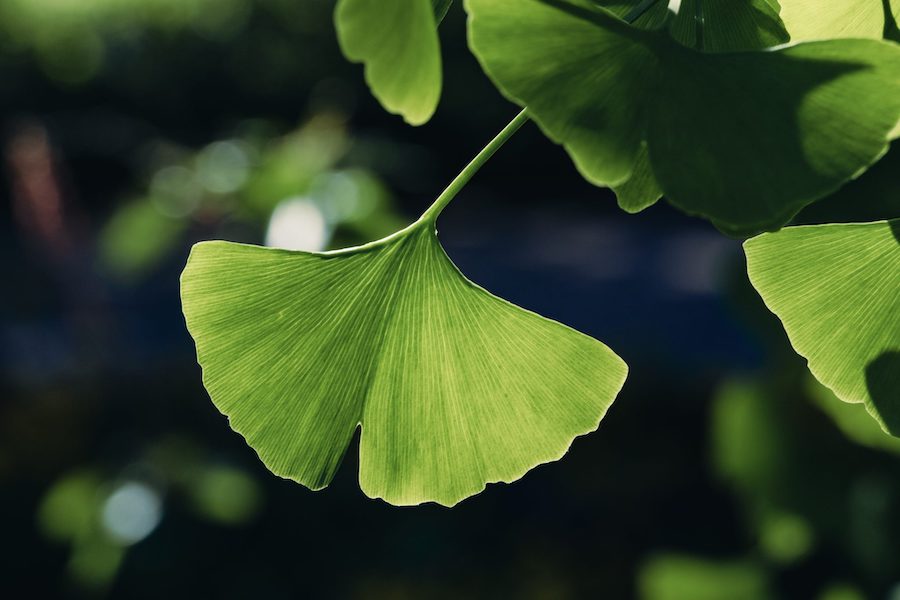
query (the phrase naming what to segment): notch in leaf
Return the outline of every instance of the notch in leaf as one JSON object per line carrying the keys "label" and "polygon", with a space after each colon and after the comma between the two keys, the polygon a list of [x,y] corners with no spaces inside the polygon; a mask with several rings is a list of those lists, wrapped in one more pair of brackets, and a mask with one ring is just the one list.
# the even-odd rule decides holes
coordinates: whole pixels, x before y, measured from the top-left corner
{"label": "notch in leaf", "polygon": [[437,28],[450,6],[452,0],[339,0],[335,12],[335,24],[340,45],[347,59],[365,64],[365,78],[373,94],[389,112],[402,115],[410,125],[421,125],[430,119],[436,108],[441,94],[442,82],[441,52]]}
{"label": "notch in leaf", "polygon": [[[636,176],[643,182],[619,201],[635,210],[652,203],[655,183],[669,202],[688,213],[707,217],[726,233],[744,235],[780,227],[806,205],[829,194],[862,173],[885,153],[900,119],[900,47],[878,40],[841,40],[801,44],[764,51],[736,52],[701,52],[677,42],[668,32],[627,25],[608,11],[580,2],[557,0],[467,0],[470,45],[490,77],[510,99],[526,108],[548,137],[564,146],[581,172],[591,183],[620,189]],[[721,21],[704,21],[704,40],[714,39],[710,32],[727,26]]]}
{"label": "notch in leaf", "polygon": [[318,490],[329,484],[356,430],[361,427],[359,483],[366,494],[402,506],[430,501],[449,506],[482,490],[487,482],[513,482],[537,464],[560,459],[575,437],[595,430],[626,379],[627,366],[603,343],[495,297],[466,279],[443,252],[430,219],[423,219],[402,232],[365,246],[329,253],[294,252],[223,242],[203,242],[194,247],[182,278],[182,301],[187,324],[196,344],[205,385],[214,403],[272,472]]}
{"label": "notch in leaf", "polygon": [[863,403],[885,430],[900,437],[900,219],[860,224],[835,224],[786,228],[776,233],[764,234],[745,242],[749,278],[766,304],[781,320],[794,349],[807,360],[810,370],[818,380],[846,402]]}

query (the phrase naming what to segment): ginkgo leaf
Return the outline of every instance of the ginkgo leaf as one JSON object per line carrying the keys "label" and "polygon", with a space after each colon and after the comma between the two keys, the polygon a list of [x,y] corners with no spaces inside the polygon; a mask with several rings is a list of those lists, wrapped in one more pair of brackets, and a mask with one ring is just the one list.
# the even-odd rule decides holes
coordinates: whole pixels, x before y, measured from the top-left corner
{"label": "ginkgo leaf", "polygon": [[672,21],[669,30],[673,38],[684,45],[700,51],[709,52],[724,52],[757,50],[772,47],[786,42],[790,39],[779,16],[778,10],[766,0],[682,0],[678,14]]}
{"label": "ginkgo leaf", "polygon": [[356,430],[360,426],[360,485],[366,494],[401,506],[431,501],[450,506],[482,490],[487,482],[513,482],[537,464],[560,459],[575,437],[595,430],[623,384],[627,370],[625,363],[603,344],[562,325],[498,299],[466,279],[445,254],[430,223],[421,221],[402,232],[362,247],[320,254],[271,249],[225,242],[206,242],[195,245],[182,278],[182,301],[187,324],[196,344],[205,385],[214,403],[273,472],[317,490],[329,484]]}
{"label": "ginkgo leaf", "polygon": [[646,144],[652,173],[668,201],[688,213],[707,217],[727,233],[744,234],[780,227],[802,208],[858,176],[886,152],[890,136],[900,120],[900,46],[876,40],[842,40],[801,44],[762,52],[703,53],[678,44],[663,32],[633,28],[602,9],[590,9],[560,0],[468,0],[470,44],[490,77],[510,99],[526,108],[548,137],[564,146],[583,175],[594,184],[616,188],[626,182],[637,169],[642,144]]}
{"label": "ginkgo leaf", "polygon": [[842,0],[838,1],[808,0],[779,0],[781,8],[781,17],[791,36],[792,41],[845,38],[863,38],[900,40],[900,33],[897,23],[900,18],[900,0]]}
{"label": "ginkgo leaf", "polygon": [[629,213],[637,213],[654,204],[663,196],[652,170],[645,143],[641,148],[633,170],[628,180],[614,188],[620,208]]}
{"label": "ginkgo leaf", "polygon": [[[679,43],[703,52],[718,52],[761,49],[787,42],[789,37],[778,15],[778,7],[772,5],[769,0],[706,0],[699,4],[697,0],[684,0],[677,15],[672,19],[666,2],[658,1],[632,23],[641,29],[656,29],[664,26],[669,18],[668,32]],[[636,213],[652,205],[662,197],[662,193],[653,173],[644,143],[630,178],[623,184],[612,186],[621,208],[627,212]],[[623,19],[635,14],[634,10],[641,9],[645,0],[605,0],[597,4]],[[702,27],[698,28],[697,21],[702,20]]]}
{"label": "ginkgo leaf", "polygon": [[442,80],[441,57],[437,25],[451,3],[445,0],[401,0],[339,0],[335,12],[335,24],[342,51],[349,60],[364,63],[366,80],[373,94],[389,112],[402,115],[407,122],[413,125],[421,125],[430,119],[436,108],[441,94]]}
{"label": "ginkgo leaf", "polygon": [[[779,16],[778,8],[769,0],[682,0],[677,14],[671,15],[667,1],[657,0],[655,4],[641,14],[632,24],[642,29],[657,29],[667,24],[670,35],[681,44],[704,52],[722,52],[763,49],[787,42],[790,38]],[[603,8],[622,19],[626,19],[644,5],[644,0],[600,0],[592,4]]]}
{"label": "ginkgo leaf", "polygon": [[862,403],[890,434],[900,435],[900,220],[859,224],[835,224],[784,228],[781,232],[764,234],[745,242],[749,278],[770,310],[780,318],[795,350],[806,359],[814,376],[844,401]]}

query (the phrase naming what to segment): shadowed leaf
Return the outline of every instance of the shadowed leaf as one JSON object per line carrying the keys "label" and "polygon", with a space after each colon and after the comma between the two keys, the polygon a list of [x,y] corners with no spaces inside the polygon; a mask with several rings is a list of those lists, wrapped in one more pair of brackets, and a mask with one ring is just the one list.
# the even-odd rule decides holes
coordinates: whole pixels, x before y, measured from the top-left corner
{"label": "shadowed leaf", "polygon": [[487,73],[509,98],[527,108],[549,138],[564,145],[581,173],[594,184],[618,188],[639,172],[641,145],[646,144],[652,173],[667,200],[687,213],[704,216],[728,233],[742,235],[780,227],[806,205],[829,194],[864,171],[886,152],[890,136],[900,120],[900,47],[876,40],[846,40],[810,43],[763,52],[703,53],[680,45],[662,32],[631,27],[607,12],[557,0],[468,0],[470,42]]}

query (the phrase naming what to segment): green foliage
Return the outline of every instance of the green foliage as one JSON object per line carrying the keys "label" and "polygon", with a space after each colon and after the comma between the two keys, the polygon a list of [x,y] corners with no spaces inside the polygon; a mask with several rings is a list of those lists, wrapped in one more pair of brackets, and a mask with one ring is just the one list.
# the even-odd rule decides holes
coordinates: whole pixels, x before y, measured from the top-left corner
{"label": "green foliage", "polygon": [[413,125],[421,125],[430,119],[436,108],[440,97],[442,83],[440,47],[436,26],[449,7],[449,2],[442,0],[433,3],[429,0],[340,0],[335,11],[335,22],[339,40],[345,56],[351,61],[364,63],[366,80],[373,93],[388,111],[402,115],[407,122]]}
{"label": "green foliage", "polygon": [[561,458],[574,437],[594,430],[624,382],[627,366],[603,344],[496,298],[464,278],[440,248],[431,221],[423,220],[398,234],[362,247],[322,254],[283,251],[221,242],[202,243],[194,247],[181,283],[187,325],[196,342],[206,385],[214,402],[273,472],[318,490],[330,482],[358,426],[362,428],[360,447],[360,485],[369,496],[383,498],[393,504],[408,505],[431,501],[450,506],[483,489],[487,482],[518,480],[532,466]]}
{"label": "green foliage", "polygon": [[764,234],[745,243],[749,278],[767,305],[782,321],[795,350],[807,359],[812,374],[844,401],[862,403],[887,431],[895,435],[900,434],[900,261],[900,220],[860,224],[838,224],[787,228],[777,233]]}
{"label": "green foliage", "polygon": [[869,414],[864,405],[857,403],[848,403],[841,400],[829,389],[810,376],[809,393],[812,400],[833,420],[835,424],[847,438],[861,445],[893,453],[900,454],[900,438],[889,436]]}
{"label": "green foliage", "polygon": [[81,84],[97,76],[105,62],[112,62],[115,44],[124,40],[133,41],[136,31],[145,25],[151,30],[170,32],[192,30],[206,37],[227,39],[245,24],[251,11],[250,0],[82,0],[75,2],[60,0],[4,0],[0,5],[0,48],[8,44],[17,50],[26,49],[34,53],[45,73],[51,78],[64,84]]}
{"label": "green foliage", "polygon": [[897,20],[900,16],[900,0],[843,0],[839,2],[824,2],[820,0],[779,0],[781,8],[781,16],[791,35],[792,41],[803,41],[816,39],[859,38],[889,39],[900,42],[900,31],[897,26]]}
{"label": "green foliage", "polygon": [[[615,190],[622,209],[637,213],[663,197],[681,211],[706,218],[727,234],[748,235],[780,228],[810,204],[830,196],[847,205],[864,196],[881,218],[896,203],[892,156],[868,177],[860,177],[888,152],[890,141],[900,135],[900,53],[895,4],[856,1],[828,7],[802,0],[686,0],[668,3],[649,0],[465,0],[471,49],[501,93],[525,109],[462,173],[417,223],[379,241],[331,253],[294,252],[218,242],[196,245],[181,281],[184,310],[212,400],[273,471],[317,490],[329,484],[357,428],[361,428],[360,483],[366,494],[395,504],[456,503],[495,481],[514,481],[535,465],[560,458],[574,437],[594,430],[624,382],[626,365],[602,344],[493,297],[464,278],[444,254],[433,229],[436,216],[483,163],[529,117],[566,150],[586,180]],[[750,278],[816,376],[847,402],[862,402],[888,431],[900,435],[900,318],[898,221],[790,228],[746,242]],[[385,108],[415,126],[427,122],[437,107],[443,82],[438,27],[452,0],[338,0],[334,18],[342,50],[349,60],[364,64],[366,82]],[[736,389],[725,414],[749,412],[722,447],[723,470],[750,479],[771,475],[777,447],[747,457],[737,442],[757,413],[743,398],[756,392]],[[811,542],[805,523],[788,512],[760,512],[762,548],[773,561],[789,562],[808,552]],[[246,186],[256,198],[283,199],[283,190],[309,185],[294,162],[275,161],[252,176]],[[765,596],[760,583],[749,597]]]}
{"label": "green foliage", "polygon": [[716,562],[688,556],[670,555],[662,555],[652,559],[642,568],[639,581],[641,600],[721,600],[725,598],[733,600],[764,600],[772,597],[766,575],[761,569],[750,563],[738,562]]}
{"label": "green foliage", "polygon": [[[850,40],[805,44],[767,52],[705,53],[684,47],[662,32],[628,26],[607,12],[555,0],[468,0],[471,45],[487,73],[509,98],[525,107],[550,138],[564,145],[583,175],[594,184],[617,187],[627,182],[636,168],[642,143],[646,143],[652,170],[667,200],[686,212],[705,216],[728,233],[743,234],[780,227],[808,203],[821,198],[857,176],[886,152],[889,135],[900,119],[900,48],[878,41]],[[731,40],[724,27],[710,22],[703,31],[724,33],[710,39]]]}

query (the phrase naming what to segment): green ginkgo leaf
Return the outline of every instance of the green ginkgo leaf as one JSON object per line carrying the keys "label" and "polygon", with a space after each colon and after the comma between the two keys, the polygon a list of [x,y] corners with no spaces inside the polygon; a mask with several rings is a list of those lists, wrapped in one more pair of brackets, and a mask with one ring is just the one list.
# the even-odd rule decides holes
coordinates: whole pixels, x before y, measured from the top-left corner
{"label": "green ginkgo leaf", "polygon": [[614,188],[620,208],[629,213],[637,213],[654,204],[662,197],[662,192],[654,175],[652,169],[647,151],[646,144],[642,144],[631,175],[625,183],[619,185]]}
{"label": "green ginkgo leaf", "polygon": [[335,24],[342,51],[349,60],[364,63],[366,80],[373,94],[389,112],[402,115],[407,122],[413,125],[421,125],[430,119],[436,108],[441,94],[442,80],[441,54],[437,26],[451,4],[448,0],[339,0],[335,13]]}
{"label": "green ginkgo leaf", "polygon": [[668,201],[688,213],[707,217],[727,233],[746,234],[779,227],[806,205],[832,192],[867,169],[884,154],[900,118],[900,46],[876,40],[844,40],[808,43],[761,52],[704,53],[683,46],[663,32],[630,26],[604,10],[557,0],[468,0],[470,44],[490,77],[511,100],[526,107],[547,136],[565,147],[582,174],[594,184],[616,188],[626,183],[639,168],[642,144],[646,145],[652,174]]}
{"label": "green ginkgo leaf", "polygon": [[780,18],[778,8],[769,0],[681,0],[677,14],[671,14],[667,1],[658,0],[645,10],[646,0],[600,0],[592,3],[619,17],[630,21],[629,17],[639,13],[640,15],[632,24],[639,28],[652,30],[666,26],[670,35],[678,42],[688,47],[705,52],[726,52],[764,49],[787,42],[790,38]]}
{"label": "green ginkgo leaf", "polygon": [[535,465],[561,458],[575,437],[595,430],[623,384],[627,370],[625,363],[603,344],[562,325],[498,299],[466,279],[443,252],[431,223],[423,220],[399,233],[366,246],[329,253],[294,252],[223,242],[206,242],[195,245],[182,278],[182,301],[188,327],[195,341],[205,386],[216,406],[274,473],[319,490],[331,480],[357,428],[361,428],[359,483],[366,494],[400,506],[431,501],[450,506],[482,490],[486,483],[515,481]]}
{"label": "green ginkgo leaf", "polygon": [[900,220],[859,224],[835,224],[784,228],[781,232],[764,234],[745,242],[749,278],[770,310],[780,318],[795,350],[806,359],[814,376],[844,401],[862,403],[890,434],[900,435]]}
{"label": "green ginkgo leaf", "polygon": [[900,0],[779,0],[782,19],[790,34],[793,41],[802,41],[822,39],[853,38],[889,39],[900,42],[900,33],[897,22],[900,17]]}

